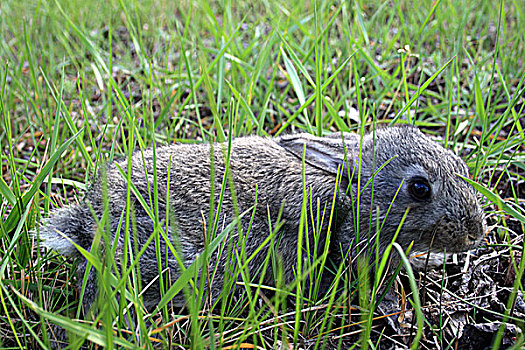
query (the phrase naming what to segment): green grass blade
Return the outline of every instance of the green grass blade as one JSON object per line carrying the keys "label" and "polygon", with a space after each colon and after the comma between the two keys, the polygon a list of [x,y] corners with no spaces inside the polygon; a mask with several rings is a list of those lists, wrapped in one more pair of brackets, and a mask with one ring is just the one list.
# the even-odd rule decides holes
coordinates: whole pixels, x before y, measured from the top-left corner
{"label": "green grass blade", "polygon": [[14,229],[20,219],[20,214],[39,189],[41,185],[63,153],[76,139],[80,135],[81,131],[79,131],[68,140],[61,145],[49,158],[48,162],[43,167],[33,181],[29,189],[23,194],[21,199],[15,205],[5,221],[3,226],[8,233]]}

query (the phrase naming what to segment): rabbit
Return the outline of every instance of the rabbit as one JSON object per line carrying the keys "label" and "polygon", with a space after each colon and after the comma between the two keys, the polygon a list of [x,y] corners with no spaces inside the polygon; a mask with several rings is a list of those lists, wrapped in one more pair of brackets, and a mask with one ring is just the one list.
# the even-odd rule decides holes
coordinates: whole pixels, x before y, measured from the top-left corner
{"label": "rabbit", "polygon": [[[337,133],[322,138],[303,133],[283,136],[274,139],[255,136],[241,137],[231,140],[231,149],[225,144],[175,144],[157,148],[155,163],[152,149],[134,153],[130,159],[119,160],[105,168],[105,176],[98,176],[81,203],[54,211],[40,226],[40,240],[44,246],[65,255],[81,256],[72,241],[88,251],[92,245],[97,226],[94,216],[102,218],[104,186],[107,182],[107,200],[110,220],[109,227],[117,245],[117,262],[122,258],[125,225],[119,222],[126,211],[127,181],[125,177],[127,166],[131,161],[131,181],[150,208],[154,208],[154,168],[156,168],[158,209],[161,227],[166,228],[170,243],[179,250],[187,267],[205,250],[205,241],[210,239],[210,220],[218,216],[219,232],[230,224],[234,226],[227,240],[234,251],[240,249],[240,241],[245,240],[245,256],[249,257],[260,249],[247,264],[251,276],[259,276],[269,249],[275,249],[281,258],[284,279],[289,283],[296,277],[298,256],[297,247],[304,196],[306,192],[307,209],[304,230],[302,260],[307,259],[306,249],[317,250],[318,256],[330,248],[329,254],[340,255],[358,247],[369,252],[378,233],[379,250],[384,250],[391,242],[404,214],[409,211],[396,241],[405,249],[412,243],[414,251],[461,252],[478,247],[486,228],[484,214],[473,188],[457,175],[468,176],[468,168],[461,158],[430,139],[415,127],[407,126],[377,127],[369,134]],[[140,250],[154,231],[154,223],[134,192],[130,192],[134,221],[128,237]],[[142,286],[146,286],[159,276],[155,245],[152,241],[140,259]],[[214,301],[222,291],[224,269],[230,262],[226,251],[221,254],[216,250],[211,261],[220,267],[208,284]],[[173,282],[180,275],[179,264],[172,254],[165,255],[167,242],[160,238],[163,268],[168,267]],[[152,311],[161,297],[158,280],[147,287],[143,294],[144,307]],[[82,306],[88,310],[97,295],[95,271],[90,269]],[[185,305],[185,296],[180,292],[173,300],[174,305]],[[78,268],[80,279],[84,276],[87,264],[85,259]],[[273,284],[272,273],[267,271],[263,282]],[[212,209],[210,205],[212,176],[215,192]],[[271,245],[267,240],[273,229],[277,234]],[[219,212],[218,201],[224,185],[224,198]],[[222,181],[227,167],[231,176]]]}

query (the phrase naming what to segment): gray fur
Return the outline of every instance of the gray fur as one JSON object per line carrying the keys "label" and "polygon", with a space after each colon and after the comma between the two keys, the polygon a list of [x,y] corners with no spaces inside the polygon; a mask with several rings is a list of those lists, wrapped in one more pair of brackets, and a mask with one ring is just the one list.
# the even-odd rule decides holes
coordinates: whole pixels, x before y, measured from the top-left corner
{"label": "gray fur", "polygon": [[[431,140],[414,127],[377,128],[374,134],[364,134],[362,141],[362,156],[359,167],[357,163],[361,141],[360,136],[355,134],[337,134],[321,138],[305,134],[290,135],[272,139],[253,136],[232,140],[230,167],[239,213],[247,212],[240,221],[244,233],[248,229],[257,191],[257,202],[254,219],[246,245],[246,256],[250,256],[268,236],[270,224],[274,228],[280,211],[283,224],[278,233],[280,243],[277,248],[282,257],[285,279],[292,282],[297,261],[297,241],[303,196],[302,170],[304,149],[306,187],[316,216],[316,203],[327,209],[318,214],[324,220],[318,247],[323,250],[338,171],[343,174],[336,198],[332,225],[331,254],[341,255],[337,248],[346,250],[355,243],[357,210],[356,206],[357,188],[361,190],[359,201],[359,245],[365,246],[374,241],[376,222],[381,224],[399,186],[405,180],[380,233],[380,250],[390,243],[406,209],[411,208],[397,240],[404,248],[414,241],[414,250],[459,252],[477,247],[485,231],[484,216],[473,188],[455,174],[468,175],[468,169],[460,158]],[[170,226],[168,234],[173,242],[176,236],[187,266],[204,250],[205,228],[208,224],[210,207],[210,144],[193,145],[177,144],[158,148],[154,165],[152,150],[145,150],[144,159],[139,151],[131,159],[132,181],[145,199],[153,198],[153,167],[157,169],[159,212],[162,223],[166,215],[168,165],[171,158],[169,193],[169,218],[177,223]],[[79,255],[68,237],[85,249],[90,249],[96,228],[92,213],[102,217],[102,181],[98,178],[80,205],[57,210],[41,226],[40,235],[43,245],[69,255]],[[107,168],[107,177],[111,230],[114,235],[126,204],[126,181],[114,163]],[[137,243],[140,248],[153,232],[152,221],[136,198],[131,195],[135,212]],[[158,277],[158,267],[153,242],[139,261],[143,286]],[[408,194],[408,185],[414,176],[426,177],[432,188],[432,198],[427,201],[417,201]],[[225,167],[225,145],[214,146],[215,198],[217,202]],[[222,229],[236,217],[230,182],[227,183],[219,224]],[[146,307],[153,308],[159,298],[159,288],[156,282],[143,294]],[[96,280],[91,271],[84,300],[85,307],[89,307],[97,294]],[[268,245],[248,265],[253,276],[262,265],[268,250]],[[222,289],[222,269],[215,275],[211,289],[214,298]],[[178,265],[175,258],[162,262],[170,268],[173,281],[177,278]],[[384,162],[390,162],[373,178],[373,185],[364,186]],[[224,252],[218,259],[220,268],[228,265]],[[178,305],[184,304],[184,297],[179,294],[173,302]],[[122,231],[117,240],[120,253],[124,239]],[[116,163],[126,172],[127,163],[125,159]],[[265,283],[272,283],[272,272],[267,272]],[[87,264],[84,260],[79,269],[81,277]],[[161,239],[161,252],[166,251],[165,242]],[[309,228],[309,241],[313,242],[313,231]],[[357,183],[359,168],[361,180]]]}

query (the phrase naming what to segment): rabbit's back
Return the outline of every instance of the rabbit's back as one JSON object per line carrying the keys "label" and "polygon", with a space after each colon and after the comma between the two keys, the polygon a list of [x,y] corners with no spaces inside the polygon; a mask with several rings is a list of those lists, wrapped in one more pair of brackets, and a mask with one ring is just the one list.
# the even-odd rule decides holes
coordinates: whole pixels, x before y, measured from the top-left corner
{"label": "rabbit's back", "polygon": [[[131,159],[131,183],[135,191],[130,190],[131,213],[134,221],[128,237],[140,247],[144,246],[154,231],[154,218],[157,214],[160,229],[165,230],[173,247],[181,247],[179,252],[188,267],[204,249],[206,240],[210,242],[212,236],[223,230],[238,217],[241,230],[235,227],[230,235],[238,250],[243,249],[247,257],[260,250],[250,262],[249,270],[255,275],[263,264],[269,249],[268,241],[263,245],[274,229],[278,229],[274,248],[283,259],[284,276],[288,282],[293,278],[295,265],[297,261],[297,237],[304,193],[313,206],[314,212],[322,208],[319,218],[327,225],[336,186],[335,179],[330,173],[304,163],[272,140],[259,137],[246,137],[233,140],[229,152],[226,144],[201,145],[178,144],[161,147],[156,150],[154,158],[152,149],[134,153]],[[128,160],[121,160],[108,167],[107,175],[98,180],[86,198],[98,211],[98,215],[102,217],[104,184],[106,180],[112,235],[124,226],[119,219],[126,213],[127,175]],[[141,272],[144,285],[156,278],[159,273],[155,245],[151,242],[140,260]],[[173,282],[178,276],[179,265],[176,258],[165,259],[165,252],[170,250],[169,244],[160,238],[163,268],[169,267]],[[217,263],[221,270],[227,265],[225,252],[221,253],[213,254],[212,264]],[[151,285],[147,300],[154,301],[159,294],[158,285]],[[212,283],[218,287],[211,290],[216,294],[222,286],[222,277],[219,272]],[[119,252],[123,252],[124,234],[119,234]],[[322,247],[324,236],[317,232],[317,246]],[[270,283],[275,279],[269,272],[266,279]],[[314,233],[306,227],[305,235]],[[313,245],[315,237],[311,236],[309,240]],[[239,244],[240,240],[246,243],[243,248]],[[154,213],[157,205],[159,214]],[[303,177],[307,180],[303,187]],[[229,241],[225,239],[224,248]],[[213,201],[213,211],[210,205]]]}

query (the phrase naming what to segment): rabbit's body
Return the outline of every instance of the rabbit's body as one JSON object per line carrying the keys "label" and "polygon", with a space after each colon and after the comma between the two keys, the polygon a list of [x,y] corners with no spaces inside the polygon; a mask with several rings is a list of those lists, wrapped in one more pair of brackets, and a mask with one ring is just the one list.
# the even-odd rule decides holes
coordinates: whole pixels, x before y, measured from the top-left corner
{"label": "rabbit's body", "polygon": [[[357,164],[361,136],[353,134],[336,135],[320,138],[305,134],[291,135],[273,140],[259,137],[236,138],[230,146],[229,176],[223,181],[228,151],[226,143],[213,146],[214,162],[210,164],[210,145],[172,145],[158,148],[154,163],[152,149],[135,153],[131,160],[131,181],[153,212],[155,207],[154,166],[157,173],[158,219],[175,247],[179,247],[186,267],[205,249],[205,241],[210,241],[210,220],[216,217],[223,182],[225,187],[217,223],[219,233],[233,222],[236,226],[214,254],[218,269],[210,281],[213,299],[221,292],[224,270],[238,259],[227,252],[229,246],[239,251],[245,242],[245,257],[250,258],[275,229],[275,240],[266,243],[247,265],[252,276],[258,275],[270,248],[280,253],[285,281],[293,280],[297,264],[297,244],[304,193],[307,199],[307,222],[303,244],[303,259],[316,248],[318,257],[323,250],[330,225],[332,246],[347,250],[354,242],[359,227],[360,245],[368,245],[384,221],[379,240],[381,249],[390,243],[404,213],[409,208],[409,213],[397,240],[404,248],[413,241],[415,250],[461,251],[476,247],[485,228],[483,214],[473,189],[454,173],[467,176],[467,167],[460,158],[430,140],[415,128],[407,127],[378,128],[375,135],[364,135],[360,168]],[[63,234],[87,250],[91,247],[97,227],[92,212],[100,218],[103,212],[103,182],[99,178],[87,194],[84,203],[56,211],[42,226],[40,236],[46,246],[70,255],[78,254],[73,245]],[[121,224],[117,248],[117,258],[123,253],[125,224],[119,222],[126,212],[127,180],[114,163],[107,168],[107,190],[111,232],[114,236]],[[129,236],[140,250],[154,231],[153,222],[135,195],[131,193],[132,211],[135,217]],[[152,241],[139,261],[143,287],[159,277],[155,245]],[[170,251],[161,237],[160,250],[164,267],[169,267],[172,281],[178,279],[179,264],[170,252],[166,263],[166,251]],[[160,297],[158,282],[150,285],[144,294],[144,302],[147,308],[153,307]],[[92,270],[85,293],[84,304],[87,308],[94,299],[97,288]],[[210,215],[211,178],[214,178],[214,209]],[[126,173],[127,159],[115,163]],[[265,282],[272,283],[274,279],[272,272],[267,270]],[[184,303],[183,295],[178,295],[174,301],[179,305]],[[85,260],[79,269],[81,277],[86,267]],[[392,200],[399,188],[399,192],[391,207]],[[358,189],[361,194],[358,205],[357,197]],[[384,163],[388,164],[373,176]],[[241,237],[237,224],[243,229]]]}

